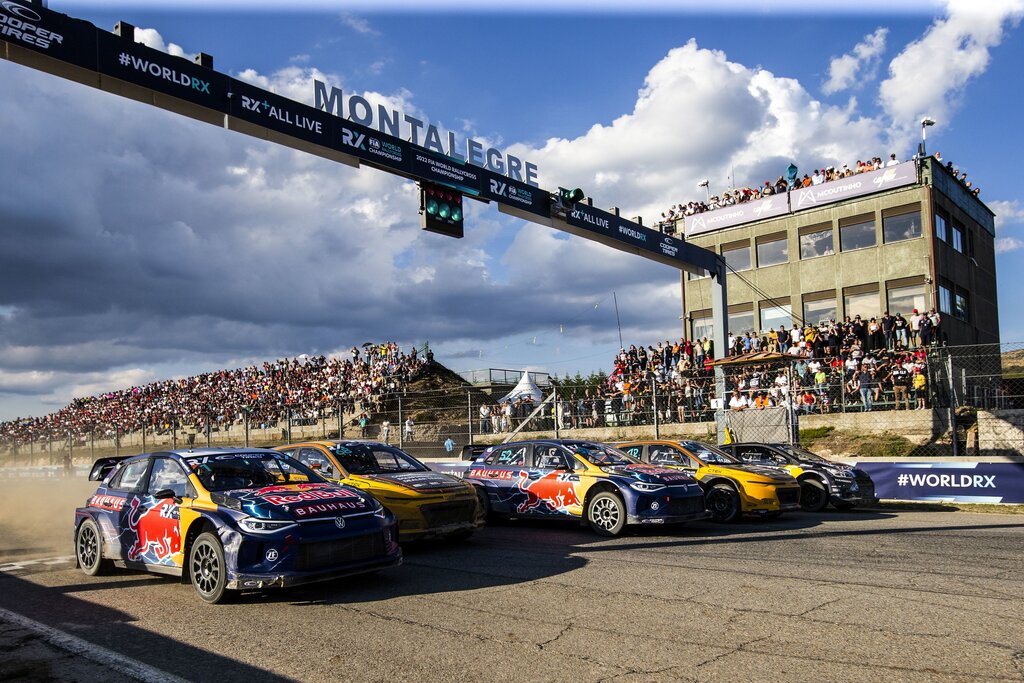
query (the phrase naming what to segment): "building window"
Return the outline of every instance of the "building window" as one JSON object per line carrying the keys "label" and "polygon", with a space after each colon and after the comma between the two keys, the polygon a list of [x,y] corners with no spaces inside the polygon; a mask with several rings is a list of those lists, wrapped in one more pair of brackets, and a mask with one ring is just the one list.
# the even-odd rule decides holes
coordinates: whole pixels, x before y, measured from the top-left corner
{"label": "building window", "polygon": [[873,219],[863,222],[840,226],[840,243],[842,252],[871,247],[876,245],[875,228],[875,224]]}
{"label": "building window", "polygon": [[792,316],[792,307],[789,305],[777,306],[779,307],[769,306],[761,307],[761,330],[776,329],[781,326],[785,326],[787,329],[791,328],[793,323]]}
{"label": "building window", "polygon": [[887,290],[887,309],[892,316],[901,313],[908,318],[915,309],[923,312],[926,308],[926,289],[924,284],[899,287],[892,287]]}
{"label": "building window", "polygon": [[694,318],[692,322],[692,340],[699,340],[705,338],[703,337],[712,338],[713,336],[713,318],[709,316],[704,317]]}
{"label": "building window", "polygon": [[883,220],[883,238],[885,243],[901,241],[916,238],[921,236],[921,214],[919,210],[914,212],[885,217]]}
{"label": "building window", "polygon": [[752,310],[747,312],[731,313],[728,316],[728,331],[735,335],[742,334],[755,331],[754,326],[754,314]]}
{"label": "building window", "polygon": [[963,253],[964,249],[963,228],[955,223],[951,225],[951,246],[958,252]]}
{"label": "building window", "polygon": [[757,256],[758,266],[762,267],[786,263],[788,260],[788,239],[784,237],[783,238],[757,244]]}
{"label": "building window", "polygon": [[969,310],[968,305],[969,293],[965,290],[957,288],[954,300],[954,316],[968,323],[969,319]]}
{"label": "building window", "polygon": [[934,218],[935,222],[935,236],[940,240],[944,242],[947,241],[947,221],[943,215],[936,213]]}
{"label": "building window", "polygon": [[751,269],[751,252],[749,244],[744,246],[733,248],[723,249],[722,255],[725,260],[728,267],[735,271],[742,271]]}
{"label": "building window", "polygon": [[952,298],[950,289],[945,286],[940,284],[938,288],[939,296],[939,309],[941,313],[950,314],[952,313]]}
{"label": "building window", "polygon": [[861,316],[862,320],[867,321],[874,317],[878,317],[880,313],[879,306],[879,294],[877,291],[858,294],[850,294],[844,295],[844,314],[852,319],[859,315]]}
{"label": "building window", "polygon": [[824,230],[805,234],[800,236],[800,259],[807,259],[834,254],[833,237],[833,230],[831,228]]}
{"label": "building window", "polygon": [[814,325],[836,319],[837,311],[835,298],[813,301],[805,301],[803,304],[803,316],[805,324]]}

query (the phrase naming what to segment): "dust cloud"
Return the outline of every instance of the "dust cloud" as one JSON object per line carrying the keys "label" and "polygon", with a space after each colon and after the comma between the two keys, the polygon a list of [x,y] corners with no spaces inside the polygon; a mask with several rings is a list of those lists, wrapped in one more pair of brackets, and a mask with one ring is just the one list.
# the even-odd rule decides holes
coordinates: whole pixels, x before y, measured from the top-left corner
{"label": "dust cloud", "polygon": [[98,484],[83,477],[69,479],[47,478],[13,478],[0,480],[3,490],[0,496],[0,563],[13,561],[20,558],[36,558],[46,556],[47,552],[53,555],[73,555],[72,535],[75,508],[83,506]]}

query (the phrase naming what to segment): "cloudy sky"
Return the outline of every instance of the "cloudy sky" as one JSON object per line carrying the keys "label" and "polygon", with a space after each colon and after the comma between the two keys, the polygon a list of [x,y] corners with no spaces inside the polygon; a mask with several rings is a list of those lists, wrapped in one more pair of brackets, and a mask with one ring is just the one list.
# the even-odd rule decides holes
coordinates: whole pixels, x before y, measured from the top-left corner
{"label": "cloudy sky", "polygon": [[[456,369],[529,367],[557,373],[606,369],[619,345],[613,291],[626,344],[680,337],[679,275],[675,270],[500,214],[493,205],[468,203],[465,239],[454,240],[419,230],[415,185],[371,168],[352,169],[0,61],[0,419],[51,412],[73,397],[160,379],[305,353],[331,353],[370,340],[394,339],[407,346],[429,341],[439,360]],[[112,3],[51,0],[50,7],[110,29],[121,18],[141,28],[136,39],[174,54],[212,53],[218,70],[312,105],[314,77],[538,163],[541,187],[580,186],[602,207],[616,206],[651,225],[668,206],[700,197],[699,179],[709,178],[712,191],[776,178],[792,160],[803,170],[877,156],[912,155],[924,113],[939,121],[929,132],[929,148],[965,168],[999,218],[1000,319],[1004,341],[1024,340],[1023,305],[1010,274],[1024,264],[1024,197],[1019,184],[1022,39],[1023,0],[935,3],[818,3],[722,2],[696,13],[677,3],[631,3],[631,12],[616,11],[609,2],[474,3],[475,14],[459,3],[348,2],[343,13],[332,3],[243,3]]]}

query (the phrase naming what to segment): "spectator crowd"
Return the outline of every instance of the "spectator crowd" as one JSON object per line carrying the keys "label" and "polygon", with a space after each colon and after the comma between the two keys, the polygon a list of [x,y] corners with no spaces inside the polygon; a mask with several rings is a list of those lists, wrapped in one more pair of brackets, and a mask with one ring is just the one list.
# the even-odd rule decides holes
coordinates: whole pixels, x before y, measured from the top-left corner
{"label": "spectator crowd", "polygon": [[[869,160],[859,160],[852,166],[844,163],[841,167],[829,166],[816,169],[810,174],[797,175],[791,179],[781,174],[775,181],[767,180],[759,186],[738,188],[725,191],[720,195],[712,195],[705,201],[692,201],[671,206],[667,211],[663,212],[656,224],[659,230],[668,234],[675,234],[677,230],[676,222],[688,216],[732,206],[777,194],[783,194],[792,189],[825,183],[899,164],[895,154],[890,154],[888,160],[884,160],[880,157],[874,157]],[[980,193],[980,187],[972,187],[972,182],[967,180],[967,173],[954,166],[951,161],[947,161],[945,168],[977,197]],[[942,163],[941,152],[933,155],[938,162]]]}
{"label": "spectator crowd", "polygon": [[[925,409],[928,405],[927,348],[940,340],[941,316],[933,310],[926,313],[915,309],[908,318],[899,313],[864,320],[859,316],[809,325],[728,334],[727,358],[759,353],[779,354],[757,363],[757,357],[747,357],[751,362],[726,367],[725,407],[734,411],[791,405],[801,413]],[[716,398],[713,369],[716,356],[712,342],[707,337],[694,341],[683,339],[622,348],[613,360],[613,370],[601,389],[561,388],[559,410],[563,427],[580,427],[651,423],[655,409],[661,422],[687,422],[713,419],[712,399]]]}
{"label": "spectator crowd", "polygon": [[297,423],[315,420],[322,414],[334,414],[339,407],[349,413],[379,410],[387,396],[403,390],[432,359],[432,352],[421,353],[414,347],[406,354],[394,341],[353,347],[346,357],[298,356],[233,370],[221,370],[179,379],[168,380],[73,400],[69,405],[56,412],[42,417],[22,418],[0,423],[0,447],[8,447],[49,438],[85,437],[108,438],[142,429],[160,434],[183,428],[227,430],[246,421],[254,428],[269,428],[290,417]]}

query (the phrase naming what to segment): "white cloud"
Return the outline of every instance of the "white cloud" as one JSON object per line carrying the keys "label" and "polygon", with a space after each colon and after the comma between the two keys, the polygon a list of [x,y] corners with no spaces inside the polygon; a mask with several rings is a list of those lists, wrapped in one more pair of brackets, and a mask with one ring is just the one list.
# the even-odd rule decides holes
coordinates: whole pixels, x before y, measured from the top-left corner
{"label": "white cloud", "polygon": [[513,144],[511,152],[539,163],[541,187],[579,187],[599,197],[604,206],[620,205],[625,216],[645,215],[647,225],[671,205],[704,196],[695,186],[703,178],[710,178],[712,195],[723,190],[734,168],[737,185],[755,185],[777,178],[791,161],[806,165],[802,173],[819,164],[848,162],[880,152],[885,131],[880,121],[859,115],[854,100],[840,108],[815,100],[799,81],[730,61],[723,52],[702,48],[693,40],[673,50],[650,69],[632,111],[605,125],[596,124],[576,139],[551,138],[539,150]]}
{"label": "white cloud", "polygon": [[995,240],[995,250],[997,254],[1001,253],[1005,253],[1018,250],[1022,247],[1024,247],[1024,241],[1016,238],[1004,237],[1000,237]]}
{"label": "white cloud", "polygon": [[888,29],[880,26],[872,33],[865,36],[863,40],[854,47],[852,53],[848,53],[832,59],[829,68],[829,78],[823,86],[823,93],[832,94],[849,88],[859,82],[861,84],[874,79],[883,53],[885,49]]}
{"label": "white cloud", "polygon": [[922,115],[934,116],[940,126],[948,123],[952,112],[967,83],[984,72],[988,67],[991,49],[1002,42],[1007,24],[1016,25],[1024,13],[1024,0],[987,0],[981,3],[970,0],[950,0],[947,17],[935,20],[923,37],[910,43],[889,65],[889,77],[880,84],[880,102],[893,123],[893,127],[904,137],[916,130]]}
{"label": "white cloud", "polygon": [[347,13],[341,15],[341,20],[343,24],[361,34],[376,36],[381,34],[374,29],[366,19]]}
{"label": "white cloud", "polygon": [[161,35],[156,29],[135,27],[135,41],[152,48],[171,55],[192,60],[196,53],[188,53],[180,46],[174,43],[166,43]]}
{"label": "white cloud", "polygon": [[1003,200],[988,201],[988,207],[992,210],[995,215],[995,226],[997,231],[1008,225],[1024,224],[1024,205],[1018,200],[1007,201]]}

